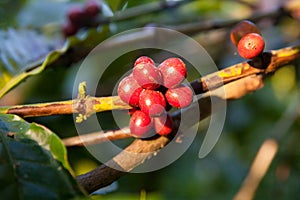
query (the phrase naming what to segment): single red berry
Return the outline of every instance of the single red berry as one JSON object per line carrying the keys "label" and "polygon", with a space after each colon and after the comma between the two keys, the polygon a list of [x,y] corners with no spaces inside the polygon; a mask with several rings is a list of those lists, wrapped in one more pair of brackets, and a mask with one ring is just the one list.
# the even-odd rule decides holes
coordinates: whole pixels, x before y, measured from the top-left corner
{"label": "single red berry", "polygon": [[149,64],[155,65],[154,61],[150,58],[146,56],[142,56],[140,57],[135,61],[134,66],[134,67],[139,64],[144,64],[148,63]]}
{"label": "single red berry", "polygon": [[134,112],[130,119],[129,127],[132,135],[139,138],[143,138],[148,136],[148,134],[147,134],[152,127],[153,127],[153,123],[149,115],[141,111],[138,110]]}
{"label": "single red berry", "polygon": [[134,78],[132,77],[134,76],[128,76],[124,78],[123,78],[119,84],[118,89],[118,94],[121,100],[122,100],[132,106],[138,106],[139,104],[139,98],[141,91],[142,93],[143,88],[141,88]]}
{"label": "single red berry", "polygon": [[168,89],[168,90],[165,95],[167,102],[171,105],[177,108],[182,108],[186,107],[190,105],[193,99],[193,92],[191,88],[187,86],[183,85],[177,86],[179,87]]}
{"label": "single red berry", "polygon": [[145,63],[144,64],[140,63],[133,68],[133,76],[139,84],[141,86],[146,89],[155,89],[159,87],[162,82],[162,77],[161,73],[153,64]]}
{"label": "single red berry", "polygon": [[232,42],[236,47],[238,43],[242,37],[249,33],[254,33],[261,34],[261,33],[257,26],[252,22],[248,20],[244,20],[240,22],[233,27],[230,33],[230,38]]}
{"label": "single red berry", "polygon": [[167,113],[157,117],[153,118],[154,127],[157,134],[158,133],[160,135],[167,135],[171,133],[173,129],[173,121],[171,117],[168,113]]}
{"label": "single red berry", "polygon": [[81,25],[85,24],[85,22],[87,19],[87,15],[84,10],[81,7],[77,6],[73,6],[75,7],[71,7],[67,14],[68,18],[70,22],[79,26],[83,26]]}
{"label": "single red berry", "polygon": [[178,58],[169,58],[161,63],[158,67],[158,68],[161,72],[163,77],[163,85],[168,88],[173,88],[181,84],[182,82],[185,78],[187,74],[186,66],[182,60]]}
{"label": "single red berry", "polygon": [[69,22],[68,22],[64,24],[63,25],[62,29],[64,36],[65,34],[65,37],[71,36],[76,34],[79,29],[77,25]]}
{"label": "single red berry", "polygon": [[139,102],[139,106],[141,110],[152,117],[154,116],[158,116],[164,113],[165,111],[166,105],[166,101],[164,96],[161,92],[152,90],[149,90],[145,89],[140,93]]}
{"label": "single red berry", "polygon": [[250,33],[241,38],[241,39],[238,44],[237,48],[240,55],[242,57],[246,59],[251,59],[259,55],[263,52],[265,45],[264,38],[263,40],[262,36],[256,33]]}
{"label": "single red berry", "polygon": [[85,13],[89,16],[92,17],[96,16],[100,11],[100,5],[97,1],[93,0],[90,0],[85,4],[84,9]]}

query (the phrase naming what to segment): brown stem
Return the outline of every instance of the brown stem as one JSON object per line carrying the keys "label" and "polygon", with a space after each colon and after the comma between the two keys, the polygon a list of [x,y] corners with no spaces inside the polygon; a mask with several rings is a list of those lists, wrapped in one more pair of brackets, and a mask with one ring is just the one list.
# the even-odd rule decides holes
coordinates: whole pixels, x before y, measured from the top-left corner
{"label": "brown stem", "polygon": [[96,144],[110,140],[117,140],[127,138],[133,137],[132,136],[128,127],[124,127],[123,129],[117,130],[103,132],[99,132],[91,133],[79,136],[69,137],[71,138],[66,138],[62,140],[65,146],[69,147],[70,146],[79,146]]}
{"label": "brown stem", "polygon": [[249,172],[245,180],[244,181],[242,186],[238,193],[235,195],[234,200],[252,200],[254,196],[256,190],[259,184],[265,175],[269,168],[278,150],[278,146],[279,146],[277,141],[271,138],[269,139],[264,141],[257,153],[255,158],[252,164]]}
{"label": "brown stem", "polygon": [[239,190],[234,197],[234,200],[251,200],[255,195],[255,193],[260,183],[263,179],[269,169],[269,168],[277,154],[280,143],[282,140],[284,135],[290,127],[294,124],[296,120],[299,116],[299,103],[298,105],[299,99],[298,94],[296,94],[283,115],[274,126],[274,127],[270,133],[270,137],[265,140],[260,147],[256,155],[247,175],[244,180]]}
{"label": "brown stem", "polygon": [[83,99],[77,99],[65,101],[48,103],[43,103],[24,105],[10,106],[4,107],[0,107],[0,113],[11,114],[15,114],[24,117],[44,116],[68,114],[79,113],[87,116],[95,112],[101,112],[110,110],[121,109],[130,109],[131,107],[120,99],[118,96],[104,97],[92,97],[88,96]]}
{"label": "brown stem", "polygon": [[[100,166],[100,167],[85,174],[78,176],[77,179],[81,186],[89,193],[91,193],[97,190],[110,184],[121,177],[141,163],[143,163],[147,158],[153,154],[153,151],[160,149],[163,145],[167,144],[168,140],[166,137],[160,137],[155,140],[147,141],[149,140],[136,140],[119,154],[109,161],[104,165]],[[131,156],[133,155],[128,153],[129,152],[133,153],[138,152],[135,156]],[[113,168],[107,167],[109,166],[113,166]],[[121,170],[115,170],[119,168]]]}

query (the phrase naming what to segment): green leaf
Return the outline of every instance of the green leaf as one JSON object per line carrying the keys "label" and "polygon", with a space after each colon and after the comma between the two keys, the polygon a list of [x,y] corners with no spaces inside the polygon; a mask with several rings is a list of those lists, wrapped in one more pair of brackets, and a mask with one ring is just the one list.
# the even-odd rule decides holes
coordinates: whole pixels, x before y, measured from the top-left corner
{"label": "green leaf", "polygon": [[[109,36],[110,31],[108,27],[104,26],[99,32],[95,29],[91,29],[86,32],[85,33],[68,38],[63,47],[50,51],[45,58],[33,61],[25,66],[20,67],[20,66],[14,67],[18,69],[16,69],[12,66],[4,62],[0,56],[0,98],[27,78],[41,73],[44,69],[50,65],[63,65],[67,62],[71,61],[67,59],[72,59],[72,56],[81,57],[86,54],[99,43]],[[74,55],[62,56],[72,48],[77,49],[78,56]],[[7,55],[8,58],[5,60],[10,60],[15,61]],[[42,46],[47,44],[45,42]],[[4,53],[3,56],[7,56]]]}
{"label": "green leaf", "polygon": [[68,170],[69,166],[66,159],[66,150],[57,136],[49,130],[40,125],[32,123],[28,123],[19,117],[14,115],[1,115],[0,116],[0,199],[68,199],[84,195],[75,179]]}
{"label": "green leaf", "polygon": [[24,120],[18,116],[14,115],[0,114],[0,130],[6,130],[6,132],[10,132],[14,133],[14,137],[17,139],[30,139],[35,141],[42,147],[46,150],[50,152],[55,159],[62,163],[63,166],[73,174],[71,167],[69,165],[67,158],[67,151],[64,145],[58,136],[44,126],[34,123],[29,123]]}
{"label": "green leaf", "polygon": [[[62,38],[62,34],[60,30],[61,24],[65,22],[67,10],[72,6],[79,3],[53,2],[49,2],[29,1],[19,14],[20,23],[21,27],[29,27],[32,29],[16,29],[9,27],[5,30],[0,30],[0,98],[5,94],[27,78],[40,73],[48,66],[63,66],[78,61],[90,52],[94,47],[105,39],[110,35],[110,30],[109,25],[104,25],[100,27],[80,30],[79,33],[66,39]],[[104,2],[102,2],[103,12],[104,17],[112,16],[113,14],[109,6]],[[78,4],[84,7],[84,1]],[[77,49],[74,51],[69,51],[72,49]],[[42,16],[37,18],[36,16]]]}
{"label": "green leaf", "polygon": [[56,49],[61,48],[62,44],[56,39],[51,40],[47,38],[33,30],[30,30],[9,28],[6,30],[0,30],[0,44],[1,42],[0,51],[0,89],[7,87],[6,83],[10,83],[11,79],[16,79],[14,76],[21,73],[21,76],[17,76],[20,78],[22,77],[22,72],[30,70],[32,67],[38,63],[42,63],[42,62],[50,51],[52,49]]}

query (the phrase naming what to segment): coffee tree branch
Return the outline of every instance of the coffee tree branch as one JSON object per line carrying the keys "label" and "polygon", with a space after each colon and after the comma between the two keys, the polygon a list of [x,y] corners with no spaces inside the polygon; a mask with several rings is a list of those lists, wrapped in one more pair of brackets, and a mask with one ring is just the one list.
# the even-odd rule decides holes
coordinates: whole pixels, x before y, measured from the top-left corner
{"label": "coffee tree branch", "polygon": [[[275,71],[279,68],[295,60],[300,57],[300,45],[296,46],[288,47],[277,50],[273,50],[269,52],[265,52],[262,57],[259,57],[253,60],[236,64],[219,71],[213,73],[202,77],[190,83],[197,95],[219,87],[223,85],[250,75],[262,74],[266,75]],[[16,114],[22,117],[45,116],[77,113],[84,114],[90,114],[96,112],[100,112],[117,109],[130,109],[131,107],[119,99],[119,96],[103,97],[94,97],[88,96],[83,99],[77,99],[66,101],[23,105],[0,107],[0,113],[7,114]]]}
{"label": "coffee tree branch", "polygon": [[7,114],[14,114],[18,115],[22,117],[29,117],[44,116],[55,115],[70,114],[77,113],[85,115],[94,113],[95,112],[101,112],[110,110],[121,109],[130,109],[131,107],[127,104],[120,100],[117,96],[105,97],[94,97],[88,96],[83,99],[76,99],[72,100],[55,102],[45,103],[39,103],[35,104],[0,107],[0,113]]}
{"label": "coffee tree branch", "polygon": [[[252,61],[238,64],[221,71],[215,73],[201,79],[193,83],[193,86],[198,88],[193,88],[199,92],[204,91],[210,88],[216,88],[200,96],[198,103],[194,103],[190,108],[184,111],[188,113],[192,111],[194,106],[199,106],[201,111],[201,115],[199,119],[201,120],[207,117],[211,114],[210,105],[210,98],[220,98],[225,100],[236,99],[240,98],[246,94],[255,91],[263,86],[263,76],[272,72],[286,64],[300,57],[299,46],[295,46],[269,52],[259,60]],[[108,185],[119,178],[127,172],[128,172],[154,155],[169,142],[171,138],[164,137],[160,137],[152,140],[145,140],[137,139],[123,151],[107,163],[92,171],[77,177],[79,182],[88,192],[92,192],[100,188]],[[186,127],[188,127],[198,122],[191,119]],[[127,152],[131,152],[136,153],[134,157],[129,159]],[[180,114],[176,113],[172,116],[176,123],[176,119],[180,118]],[[107,166],[117,166],[120,171]],[[222,87],[218,87],[222,84],[221,79],[226,84]],[[149,152],[146,154],[138,154],[141,152]],[[176,126],[174,131],[176,131]]]}
{"label": "coffee tree branch", "polygon": [[[260,75],[253,75],[246,77],[230,83],[223,87],[207,92],[199,98],[203,98],[213,96],[222,99],[226,100],[237,99],[245,95],[262,87],[263,85],[263,77]],[[131,138],[132,136],[128,127],[125,127],[118,130],[106,131],[97,132],[76,136],[71,137],[63,139],[64,144],[68,147],[73,146],[80,146],[96,144],[110,140],[110,141],[128,138]],[[178,117],[179,113],[172,114],[174,118]],[[204,111],[202,108],[201,112],[203,113]]]}
{"label": "coffee tree branch", "polygon": [[[231,20],[226,20],[214,21],[216,20],[208,21],[198,21],[190,23],[188,23],[174,27],[167,27],[170,28],[188,35],[192,35],[196,34],[200,32],[229,27],[231,27],[238,23],[242,19],[235,19]],[[280,9],[279,10],[275,10],[270,12],[263,13],[254,15],[248,18],[248,20],[255,22],[265,18],[274,18],[283,16],[289,13],[288,12]]]}
{"label": "coffee tree branch", "polygon": [[[78,180],[82,187],[90,193],[94,191],[110,184],[145,161],[153,156],[171,140],[173,139],[174,135],[169,136],[171,137],[166,137],[162,136],[151,140],[147,140],[137,139],[119,154],[103,165],[88,173],[78,176]],[[191,105],[188,109],[183,111],[187,114],[192,113],[197,105],[201,111],[199,118],[200,121],[208,117],[211,113],[211,99],[216,98],[220,100],[233,99],[239,98],[262,87],[262,75],[251,75],[251,76],[242,78],[238,80],[225,85],[221,88],[216,89],[207,94],[200,96],[199,100]],[[180,121],[181,112],[177,112],[172,115],[175,126],[174,133],[177,132],[178,125]],[[198,120],[191,117],[187,124],[184,124],[184,127],[190,127],[198,122]],[[184,137],[184,134],[188,134],[188,131],[177,137]],[[112,168],[107,166],[115,166]],[[237,91],[236,88],[240,88]],[[220,91],[222,88],[223,92]]]}

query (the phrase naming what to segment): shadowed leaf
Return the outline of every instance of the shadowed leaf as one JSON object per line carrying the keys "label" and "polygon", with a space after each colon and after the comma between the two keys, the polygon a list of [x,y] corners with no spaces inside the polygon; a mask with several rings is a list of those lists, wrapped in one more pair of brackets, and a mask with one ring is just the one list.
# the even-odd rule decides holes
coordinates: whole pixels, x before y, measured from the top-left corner
{"label": "shadowed leaf", "polygon": [[71,169],[67,160],[67,151],[64,145],[58,136],[45,127],[41,125],[34,123],[29,123],[24,120],[18,116],[14,115],[6,115],[0,114],[0,131],[4,131],[13,133],[15,139],[30,139],[35,141],[42,147],[46,150],[50,152],[55,159],[61,162],[64,167],[71,172]]}
{"label": "shadowed leaf", "polygon": [[26,122],[22,119],[14,115],[0,115],[0,199],[67,199],[77,197],[83,195],[83,193],[75,180],[67,169],[69,169],[66,158],[66,150],[62,145],[58,137],[50,131],[42,126],[35,124],[31,124]]}

